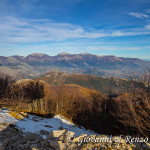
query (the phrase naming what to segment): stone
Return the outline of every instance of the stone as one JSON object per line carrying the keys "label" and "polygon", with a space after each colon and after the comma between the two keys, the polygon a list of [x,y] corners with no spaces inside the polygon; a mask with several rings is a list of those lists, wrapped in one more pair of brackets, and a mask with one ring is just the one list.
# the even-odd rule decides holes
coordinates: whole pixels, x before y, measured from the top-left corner
{"label": "stone", "polygon": [[45,127],[50,128],[51,128],[53,127],[49,125],[45,125]]}
{"label": "stone", "polygon": [[49,133],[46,139],[49,140],[57,140],[66,141],[67,142],[68,135],[70,137],[72,137],[76,134],[73,132],[69,131],[65,129],[64,130],[52,131]]}
{"label": "stone", "polygon": [[78,141],[80,144],[80,140],[82,142],[84,142],[84,138],[87,137],[87,134],[82,134],[82,135],[78,137]]}
{"label": "stone", "polygon": [[29,149],[30,145],[31,144],[26,143],[25,145],[24,143],[24,147],[27,149]]}
{"label": "stone", "polygon": [[9,139],[8,138],[6,139],[2,142],[3,146],[7,146],[9,142]]}
{"label": "stone", "polygon": [[73,139],[73,143],[78,143],[78,137]]}
{"label": "stone", "polygon": [[52,139],[57,140],[58,140],[59,137],[65,133],[65,130],[61,130],[57,131],[52,131],[48,134],[47,139],[50,140],[54,140]]}
{"label": "stone", "polygon": [[38,150],[40,149],[34,148],[31,149],[34,150]]}
{"label": "stone", "polygon": [[0,146],[0,150],[5,150],[5,147],[4,146]]}
{"label": "stone", "polygon": [[11,115],[12,116],[19,120],[23,120],[25,118],[20,114],[18,113],[13,111],[9,111],[9,112]]}
{"label": "stone", "polygon": [[49,141],[48,141],[44,139],[42,143],[42,141],[40,142],[40,146],[45,147],[49,147]]}
{"label": "stone", "polygon": [[27,113],[23,112],[19,112],[19,115],[20,113],[23,117],[27,117],[29,115]]}
{"label": "stone", "polygon": [[29,148],[33,149],[33,148],[37,149],[38,147],[38,145],[37,144],[33,144],[29,146],[31,147]]}
{"label": "stone", "polygon": [[40,134],[43,135],[48,135],[49,133],[49,132],[44,130],[40,130]]}
{"label": "stone", "polygon": [[25,149],[24,144],[20,144],[17,148],[19,150],[24,150]]}
{"label": "stone", "polygon": [[150,143],[146,142],[142,142],[144,143],[135,143],[133,144],[137,147],[135,148],[138,148],[138,150],[150,150]]}
{"label": "stone", "polygon": [[136,145],[132,144],[131,143],[131,148],[134,149],[136,149]]}
{"label": "stone", "polygon": [[[149,150],[150,148],[150,143],[146,142],[140,143],[127,144],[124,139],[120,138],[120,143],[119,141],[115,141],[116,136],[112,136],[112,142],[107,142],[106,140],[99,142],[91,142],[93,141],[87,142],[86,140],[82,142],[79,142],[85,139],[89,139],[94,138],[92,139],[105,138],[109,138],[105,135],[92,135],[88,136],[87,134],[82,134],[82,135],[78,137],[74,137],[75,133],[65,129],[56,131],[51,131],[49,134],[46,130],[41,130],[40,133],[44,135],[48,134],[46,139],[45,139],[39,134],[28,132],[24,134],[21,130],[17,132],[16,131],[13,126],[5,125],[2,123],[0,123],[0,129],[2,129],[0,132],[0,139],[1,143],[0,144],[0,150],[55,150],[83,150],[92,150],[90,149],[97,150],[103,149],[112,150]],[[68,137],[72,140],[71,141],[70,143],[67,141]]]}
{"label": "stone", "polygon": [[35,134],[33,133],[27,132],[24,137],[23,140],[24,142],[31,141],[29,142],[37,140],[38,141],[43,140],[42,136],[38,135],[40,134]]}
{"label": "stone", "polygon": [[67,144],[63,143],[61,142],[63,141],[57,141],[49,140],[49,143],[50,147],[55,148],[53,149],[66,150],[67,148]]}

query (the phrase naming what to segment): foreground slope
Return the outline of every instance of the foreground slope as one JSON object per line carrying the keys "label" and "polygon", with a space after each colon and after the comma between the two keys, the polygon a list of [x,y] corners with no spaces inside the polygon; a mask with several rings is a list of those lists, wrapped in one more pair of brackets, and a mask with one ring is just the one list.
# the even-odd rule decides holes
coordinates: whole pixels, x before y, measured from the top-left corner
{"label": "foreground slope", "polygon": [[[24,132],[30,132],[40,134],[42,135],[42,130],[49,132],[51,131],[58,130],[61,128],[68,129],[70,131],[75,132],[75,136],[79,136],[83,134],[91,135],[92,134],[97,134],[93,131],[87,130],[82,127],[83,128],[80,128],[76,126],[68,120],[62,116],[58,115],[57,115],[52,118],[46,118],[28,114],[28,115],[27,119],[26,117],[22,120],[17,120],[15,117],[11,116],[8,109],[0,108],[0,123],[3,123],[14,124],[20,129]],[[44,134],[43,137],[45,137]]]}
{"label": "foreground slope", "polygon": [[30,115],[22,120],[18,120],[8,114],[8,110],[4,108],[0,109],[0,149],[9,150],[23,150],[21,149],[27,150],[31,149],[32,150],[56,150],[54,149],[61,150],[79,150],[84,149],[82,150],[93,149],[108,149],[117,150],[115,149],[129,150],[133,149],[134,150],[144,149],[147,150],[150,148],[150,144],[146,141],[137,142],[133,141],[127,140],[128,137],[121,138],[118,136],[99,135],[91,131],[87,131],[83,128],[80,128],[59,116],[58,115],[53,118],[48,119]]}

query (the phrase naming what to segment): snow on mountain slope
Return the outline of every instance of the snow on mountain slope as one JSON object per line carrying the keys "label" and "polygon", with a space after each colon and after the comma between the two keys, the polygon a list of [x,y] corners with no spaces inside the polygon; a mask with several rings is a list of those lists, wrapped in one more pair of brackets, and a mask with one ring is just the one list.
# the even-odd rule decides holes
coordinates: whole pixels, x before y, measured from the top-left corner
{"label": "snow on mountain slope", "polygon": [[12,123],[13,124],[17,123],[18,120],[11,116],[8,112],[10,110],[6,109],[2,108],[4,109],[0,109],[0,123],[5,123],[3,122],[11,124]]}
{"label": "snow on mountain slope", "polygon": [[[91,135],[96,134],[96,133],[90,130],[85,130],[84,128],[80,128],[74,125],[74,124],[67,120],[62,117],[63,116],[57,115],[52,118],[45,118],[33,115],[28,115],[28,117],[23,119],[24,120],[18,120],[13,117],[8,113],[8,109],[1,109],[0,112],[0,123],[6,122],[10,124],[10,123],[14,124],[20,129],[24,132],[29,132],[36,133],[40,134],[41,129],[42,130],[50,132],[51,131],[55,130],[59,130],[59,128],[64,128],[69,130],[70,131],[75,132],[75,136],[79,136],[83,134]],[[45,137],[44,135],[43,137]]]}

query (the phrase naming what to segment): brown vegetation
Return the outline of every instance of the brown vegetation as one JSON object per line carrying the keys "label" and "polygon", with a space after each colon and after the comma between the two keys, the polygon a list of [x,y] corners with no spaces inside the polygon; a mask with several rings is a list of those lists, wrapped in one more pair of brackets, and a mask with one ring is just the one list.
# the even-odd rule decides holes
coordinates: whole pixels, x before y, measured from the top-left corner
{"label": "brown vegetation", "polygon": [[11,86],[14,81],[15,80],[12,80],[9,76],[5,76],[1,75],[0,78],[0,99],[5,98],[3,97],[7,97],[5,96],[9,93],[10,89]]}
{"label": "brown vegetation", "polygon": [[8,94],[6,94],[6,98],[11,99],[27,100],[30,100],[39,99],[44,97],[44,88],[43,83],[42,83],[38,81],[27,80],[26,82],[26,80],[23,82],[18,82],[18,81],[15,83],[11,85],[10,89]]}
{"label": "brown vegetation", "polygon": [[[68,118],[77,124],[83,126],[88,129],[91,129],[97,132],[107,134],[115,134],[149,136],[150,134],[150,76],[150,72],[144,72],[143,76],[139,79],[132,78],[131,83],[130,92],[121,95],[115,98],[111,97],[113,91],[110,89],[109,97],[105,96],[101,93],[97,91],[88,89],[77,85],[64,85],[66,84],[58,85],[50,85],[44,82],[39,81],[27,80],[23,82],[17,82],[11,85],[9,89],[9,93],[5,94],[5,98],[9,99],[9,106],[15,108],[19,110],[37,114],[46,115],[61,114]],[[8,100],[4,101],[4,96],[2,100],[4,102],[8,104]],[[134,84],[138,85],[137,88]]]}

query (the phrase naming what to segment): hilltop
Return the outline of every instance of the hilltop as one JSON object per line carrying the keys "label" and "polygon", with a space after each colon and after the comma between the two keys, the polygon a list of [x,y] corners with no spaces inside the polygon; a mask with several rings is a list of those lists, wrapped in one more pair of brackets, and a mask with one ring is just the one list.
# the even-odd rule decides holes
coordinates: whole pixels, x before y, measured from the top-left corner
{"label": "hilltop", "polygon": [[70,84],[74,84],[82,86],[86,88],[92,89],[100,91],[104,93],[109,93],[111,88],[113,93],[118,94],[121,92],[127,92],[129,89],[131,85],[131,83],[129,80],[125,79],[120,79],[116,77],[103,77],[91,75],[79,74],[68,74],[65,72],[55,71],[51,71],[39,77],[35,78],[35,80],[41,80],[49,84],[55,85]]}

